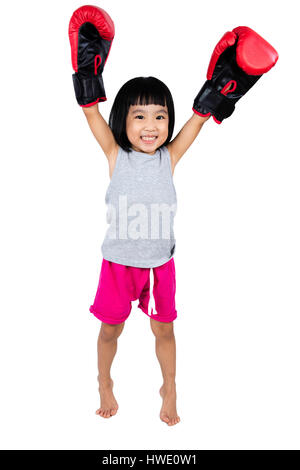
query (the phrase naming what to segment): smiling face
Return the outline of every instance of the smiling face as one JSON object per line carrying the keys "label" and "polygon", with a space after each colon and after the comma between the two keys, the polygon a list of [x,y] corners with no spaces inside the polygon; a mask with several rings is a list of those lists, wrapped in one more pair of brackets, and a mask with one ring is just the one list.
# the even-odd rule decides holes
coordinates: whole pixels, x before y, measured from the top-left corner
{"label": "smiling face", "polygon": [[126,130],[127,136],[132,146],[133,150],[153,155],[158,147],[160,147],[166,140],[168,136],[168,131],[169,119],[167,106],[165,106],[150,104],[152,105],[132,105],[130,106],[126,120]]}

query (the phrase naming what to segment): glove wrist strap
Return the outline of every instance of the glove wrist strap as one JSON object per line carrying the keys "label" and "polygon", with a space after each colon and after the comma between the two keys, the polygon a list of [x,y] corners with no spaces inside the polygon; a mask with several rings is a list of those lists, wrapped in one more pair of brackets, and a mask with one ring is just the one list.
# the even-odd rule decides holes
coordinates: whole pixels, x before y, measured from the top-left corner
{"label": "glove wrist strap", "polygon": [[84,106],[90,106],[98,102],[106,101],[105,91],[102,76],[100,75],[94,75],[91,77],[82,77],[80,74],[76,73],[72,75],[72,76],[76,99],[79,105]]}
{"label": "glove wrist strap", "polygon": [[222,119],[229,117],[233,112],[235,108],[235,99],[229,98],[217,91],[211,85],[211,81],[207,80],[196,97],[194,101],[193,108],[197,111],[202,114],[206,114],[209,112],[219,120],[222,121]]}

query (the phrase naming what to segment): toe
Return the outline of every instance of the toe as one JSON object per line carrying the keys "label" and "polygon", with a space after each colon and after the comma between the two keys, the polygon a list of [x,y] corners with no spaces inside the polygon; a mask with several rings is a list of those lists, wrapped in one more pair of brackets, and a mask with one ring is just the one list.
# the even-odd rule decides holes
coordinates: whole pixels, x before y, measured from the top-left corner
{"label": "toe", "polygon": [[173,426],[174,425],[178,423],[176,422],[178,422],[176,417],[172,418],[171,417],[169,424],[168,422],[169,426]]}
{"label": "toe", "polygon": [[161,413],[160,417],[162,421],[167,422],[165,423],[169,423],[170,421],[170,420],[167,414],[165,413]]}

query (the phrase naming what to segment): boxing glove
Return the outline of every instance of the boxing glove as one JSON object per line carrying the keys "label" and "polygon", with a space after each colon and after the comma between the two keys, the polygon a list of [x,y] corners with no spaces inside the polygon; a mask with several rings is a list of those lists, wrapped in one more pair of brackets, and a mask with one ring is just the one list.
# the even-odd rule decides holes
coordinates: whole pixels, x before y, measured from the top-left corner
{"label": "boxing glove", "polygon": [[76,99],[80,106],[87,107],[107,100],[102,77],[104,66],[108,57],[114,36],[114,24],[107,12],[102,9],[95,6],[86,5],[79,8],[74,12],[70,20],[68,33],[71,47],[72,66],[75,72],[72,76]]}
{"label": "boxing glove", "polygon": [[193,104],[193,111],[202,116],[207,116],[212,115],[214,120],[219,124],[233,113],[237,101],[248,92],[249,89],[257,82],[260,77],[274,66],[278,59],[278,53],[269,43],[249,27],[241,26],[234,29],[230,32],[226,32],[216,46],[211,57],[207,72],[207,80],[196,97]]}

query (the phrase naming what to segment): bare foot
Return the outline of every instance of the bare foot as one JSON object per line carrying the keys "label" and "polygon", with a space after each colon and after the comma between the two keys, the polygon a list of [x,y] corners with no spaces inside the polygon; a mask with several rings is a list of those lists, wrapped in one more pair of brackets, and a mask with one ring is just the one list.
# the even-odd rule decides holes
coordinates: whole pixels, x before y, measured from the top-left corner
{"label": "bare foot", "polygon": [[165,422],[170,426],[177,424],[180,420],[176,410],[176,388],[175,384],[166,387],[164,384],[160,389],[159,392],[162,398],[163,398],[163,402],[162,407],[160,413],[160,419]]}
{"label": "bare foot", "polygon": [[100,408],[96,412],[96,414],[104,418],[108,418],[116,414],[118,409],[118,404],[115,398],[112,390],[113,386],[113,381],[111,378],[110,382],[99,382],[99,390],[101,402]]}

